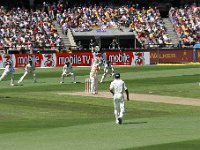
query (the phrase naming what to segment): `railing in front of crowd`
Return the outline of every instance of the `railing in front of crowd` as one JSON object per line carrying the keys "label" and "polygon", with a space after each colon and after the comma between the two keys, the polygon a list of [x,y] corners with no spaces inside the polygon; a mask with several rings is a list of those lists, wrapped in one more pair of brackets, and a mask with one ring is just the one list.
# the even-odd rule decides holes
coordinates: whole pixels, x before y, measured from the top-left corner
{"label": "railing in front of crowd", "polygon": [[59,53],[63,51],[66,51],[66,48],[63,46],[57,46],[53,47],[49,46],[40,46],[27,48],[25,47],[19,48],[11,47],[3,46],[5,47],[1,47],[0,52],[0,53],[13,54],[19,54],[34,53]]}
{"label": "railing in front of crowd", "polygon": [[65,48],[67,47],[61,46],[54,47],[46,46],[27,48],[25,48],[17,49],[9,47],[4,47],[0,49],[0,53],[14,54],[18,54],[35,53],[56,53],[73,52],[90,51],[102,52],[111,51],[117,51],[121,52],[126,51],[132,51],[137,50],[135,51],[141,50],[145,50],[143,51],[150,50],[157,50],[159,55],[159,51],[163,49],[193,49],[193,48],[192,44],[190,47],[182,47],[176,46],[173,44],[147,44],[142,47],[134,48],[130,47],[130,48],[119,47],[113,48],[108,48],[104,47],[100,48],[101,47],[97,46],[92,50],[91,48],[85,48],[77,46],[72,46]]}

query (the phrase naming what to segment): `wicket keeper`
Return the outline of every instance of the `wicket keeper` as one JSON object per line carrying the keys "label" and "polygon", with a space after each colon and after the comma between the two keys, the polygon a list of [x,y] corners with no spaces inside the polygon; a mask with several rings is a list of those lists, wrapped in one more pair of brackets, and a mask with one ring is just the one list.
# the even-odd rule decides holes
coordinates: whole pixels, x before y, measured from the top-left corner
{"label": "wicket keeper", "polygon": [[68,61],[69,62],[65,62],[65,63],[62,70],[61,79],[60,83],[62,83],[60,84],[64,83],[64,78],[70,76],[71,76],[71,77],[73,81],[73,83],[76,83],[75,78],[74,72],[72,66],[72,64]]}
{"label": "wicket keeper", "polygon": [[104,79],[105,79],[108,74],[109,74],[111,78],[114,74],[114,69],[110,61],[108,60],[106,60],[104,64],[104,72],[101,79],[100,83],[102,83]]}

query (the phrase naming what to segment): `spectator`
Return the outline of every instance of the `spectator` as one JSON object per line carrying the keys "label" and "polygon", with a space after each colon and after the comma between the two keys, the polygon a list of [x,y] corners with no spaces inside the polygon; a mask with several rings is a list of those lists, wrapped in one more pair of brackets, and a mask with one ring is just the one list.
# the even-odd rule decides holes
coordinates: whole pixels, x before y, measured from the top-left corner
{"label": "spectator", "polygon": [[109,49],[113,50],[120,49],[118,42],[117,43],[116,39],[113,39],[109,47]]}
{"label": "spectator", "polygon": [[198,41],[197,41],[195,45],[194,44],[193,48],[200,48],[200,40]]}
{"label": "spectator", "polygon": [[81,41],[78,41],[77,45],[77,49],[78,51],[83,50],[83,45],[82,47]]}
{"label": "spectator", "polygon": [[95,50],[95,41],[94,43],[92,38],[90,41],[89,48],[93,54],[94,50],[95,52],[94,48]]}
{"label": "spectator", "polygon": [[[58,42],[57,40],[59,35],[58,35],[52,22],[52,20],[45,11],[36,10],[35,12],[29,12],[28,10],[21,8],[14,8],[10,10],[6,10],[3,6],[0,9],[0,40],[3,47],[9,47],[7,48],[12,50],[16,49],[18,50],[25,49],[29,49],[33,47],[41,46],[45,46],[47,47],[51,45],[50,41]],[[59,45],[62,45],[62,41],[63,40],[59,41]]]}
{"label": "spectator", "polygon": [[171,21],[174,26],[175,30],[177,33],[178,37],[180,37],[180,41],[183,45],[183,47],[192,47],[195,43],[195,39],[199,39],[200,29],[200,19],[199,15],[200,11],[200,7],[197,7],[197,5],[195,3],[190,6],[187,5],[186,4],[184,8],[174,8],[172,7],[169,12],[169,16]]}

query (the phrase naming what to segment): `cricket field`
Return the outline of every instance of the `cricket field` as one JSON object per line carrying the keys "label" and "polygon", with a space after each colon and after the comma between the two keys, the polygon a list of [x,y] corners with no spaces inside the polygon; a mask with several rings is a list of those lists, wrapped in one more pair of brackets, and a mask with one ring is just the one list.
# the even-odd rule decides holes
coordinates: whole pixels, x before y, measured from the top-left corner
{"label": "cricket field", "polygon": [[[109,92],[109,87],[112,77],[107,76],[104,82],[98,85],[99,92],[103,95],[102,97],[85,94],[85,79],[89,77],[90,67],[74,67],[77,84],[72,83],[71,77],[65,77],[65,84],[60,84],[60,79],[62,68],[36,68],[37,79],[37,83],[33,83],[31,74],[26,77],[22,85],[18,85],[17,80],[23,75],[23,69],[16,69],[15,74],[15,86],[10,86],[9,75],[0,83],[0,149],[3,150],[199,150],[200,146],[200,105],[200,88],[199,84],[200,80],[200,65],[171,65],[161,66],[157,65],[147,66],[121,67],[114,67],[116,71],[121,73],[121,78],[125,81],[131,95],[131,100],[125,102],[125,112],[122,125],[117,125],[114,118],[112,96]],[[148,95],[151,101],[143,101],[138,97],[133,94]],[[162,101],[153,101],[151,95],[155,95],[155,99],[159,100],[156,96],[162,97]],[[176,97],[177,104],[173,104],[173,97]],[[99,79],[104,71],[100,70]],[[187,100],[187,103],[181,103],[181,100]],[[75,94],[79,92],[83,95]],[[0,70],[0,75],[3,71],[4,70]],[[193,105],[192,100],[196,101]]]}

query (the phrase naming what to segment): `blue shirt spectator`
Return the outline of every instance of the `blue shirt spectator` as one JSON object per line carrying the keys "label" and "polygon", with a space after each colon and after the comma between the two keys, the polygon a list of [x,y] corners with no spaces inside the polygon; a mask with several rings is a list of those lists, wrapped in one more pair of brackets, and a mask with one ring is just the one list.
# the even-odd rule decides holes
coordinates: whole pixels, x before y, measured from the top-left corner
{"label": "blue shirt spectator", "polygon": [[198,42],[192,47],[195,48],[200,48],[200,42]]}

